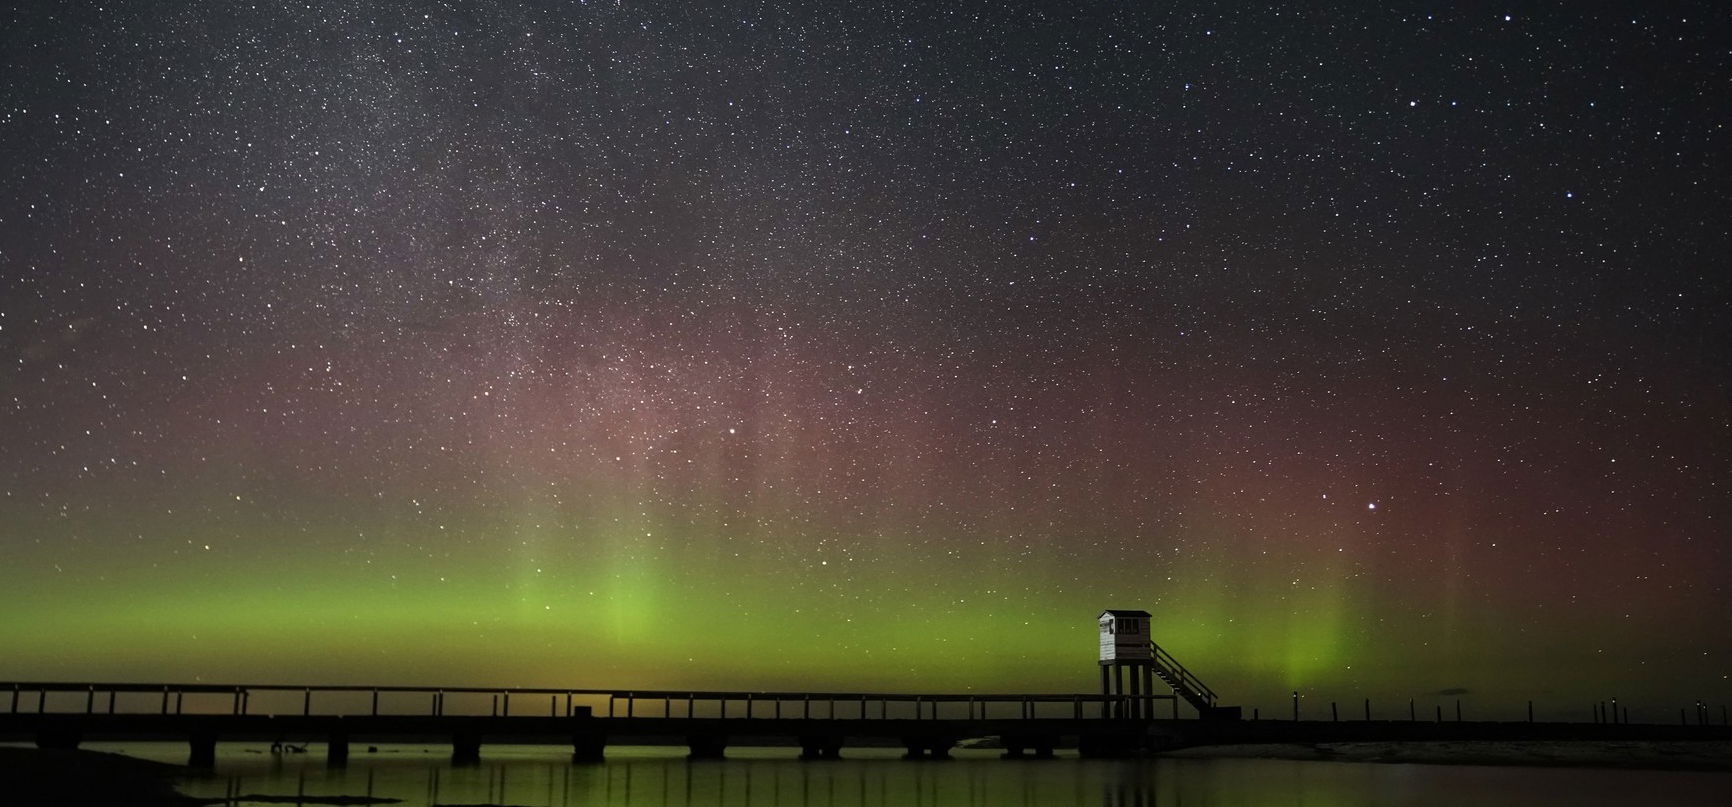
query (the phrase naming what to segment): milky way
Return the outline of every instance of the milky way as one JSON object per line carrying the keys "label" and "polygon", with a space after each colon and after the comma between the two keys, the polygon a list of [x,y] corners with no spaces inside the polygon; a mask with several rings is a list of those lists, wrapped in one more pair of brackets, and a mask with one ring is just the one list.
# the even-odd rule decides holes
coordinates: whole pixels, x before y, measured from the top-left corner
{"label": "milky way", "polygon": [[1532,698],[1561,715],[1613,694],[1660,718],[1696,698],[1731,698],[1729,562],[1728,171],[1726,14],[1713,3],[1429,8],[1402,3],[1263,10],[1232,3],[738,4],[361,2],[261,7],[50,3],[0,14],[0,678],[1085,692],[1094,685],[1092,617],[1103,607],[1148,608],[1159,640],[1233,703],[1276,705],[1294,688],[1313,698],[1398,700],[1459,688],[1485,713]]}

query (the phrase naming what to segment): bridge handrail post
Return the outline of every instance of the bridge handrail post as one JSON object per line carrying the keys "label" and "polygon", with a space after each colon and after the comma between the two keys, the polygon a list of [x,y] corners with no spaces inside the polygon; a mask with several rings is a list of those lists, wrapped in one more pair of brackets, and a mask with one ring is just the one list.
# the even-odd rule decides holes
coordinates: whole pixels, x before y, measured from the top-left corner
{"label": "bridge handrail post", "polygon": [[509,717],[509,703],[510,691],[505,691],[502,696],[502,716]]}
{"label": "bridge handrail post", "polygon": [[371,716],[377,716],[378,714],[379,691],[376,687],[372,689],[371,696]]}
{"label": "bridge handrail post", "polygon": [[19,699],[21,691],[21,685],[18,683],[13,683],[12,688],[11,708],[10,711],[15,714],[18,712],[19,703]]}
{"label": "bridge handrail post", "polygon": [[94,684],[87,685],[87,703],[86,714],[92,714],[94,711],[94,699],[95,689]]}
{"label": "bridge handrail post", "polygon": [[169,693],[170,689],[168,685],[164,684],[162,688],[161,709],[161,714],[166,715],[168,714]]}
{"label": "bridge handrail post", "polygon": [[310,716],[310,710],[312,689],[309,687],[304,689],[303,716]]}

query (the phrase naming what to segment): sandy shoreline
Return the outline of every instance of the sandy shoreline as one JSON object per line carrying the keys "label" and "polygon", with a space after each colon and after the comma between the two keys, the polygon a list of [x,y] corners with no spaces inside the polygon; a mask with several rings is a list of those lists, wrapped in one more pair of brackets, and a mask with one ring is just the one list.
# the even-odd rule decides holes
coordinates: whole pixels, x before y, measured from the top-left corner
{"label": "sandy shoreline", "polygon": [[1349,762],[1550,767],[1585,767],[1613,769],[1732,771],[1732,742],[1598,741],[1460,741],[1416,742],[1355,742],[1304,744],[1254,744],[1203,746],[1162,753],[1161,757],[1193,759],[1270,759]]}

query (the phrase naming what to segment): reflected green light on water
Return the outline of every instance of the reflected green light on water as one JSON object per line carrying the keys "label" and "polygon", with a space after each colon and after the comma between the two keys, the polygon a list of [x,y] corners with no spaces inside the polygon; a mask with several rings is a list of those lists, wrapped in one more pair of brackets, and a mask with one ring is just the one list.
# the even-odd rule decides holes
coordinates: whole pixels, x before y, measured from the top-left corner
{"label": "reflected green light on water", "polygon": [[[469,805],[684,807],[700,805],[860,807],[941,807],[1067,805],[1150,807],[1157,805],[1208,805],[1224,807],[1353,807],[1377,805],[1524,807],[1531,805],[1721,805],[1732,788],[1732,774],[1426,765],[1390,765],[1243,759],[1057,760],[1001,760],[996,751],[958,750],[952,762],[905,762],[895,749],[848,749],[842,761],[801,762],[789,748],[734,748],[726,761],[688,762],[679,747],[611,747],[605,764],[572,765],[558,749],[541,746],[488,746],[481,766],[451,768],[441,746],[385,745],[376,753],[358,753],[347,769],[329,769],[319,754],[274,756],[240,745],[223,750],[215,772],[181,782],[186,795],[245,804],[245,796],[262,795],[303,804],[359,803],[357,799],[395,799],[410,807]],[[93,744],[89,747],[178,763],[185,750],[179,744]]]}

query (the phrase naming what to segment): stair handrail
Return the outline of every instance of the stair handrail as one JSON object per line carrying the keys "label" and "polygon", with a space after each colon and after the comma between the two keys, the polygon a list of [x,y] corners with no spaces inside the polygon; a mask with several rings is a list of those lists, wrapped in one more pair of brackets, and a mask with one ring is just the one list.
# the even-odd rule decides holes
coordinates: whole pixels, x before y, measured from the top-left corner
{"label": "stair handrail", "polygon": [[1170,669],[1177,679],[1177,684],[1206,701],[1208,705],[1213,706],[1217,698],[1216,694],[1158,644],[1150,641],[1150,646],[1157,662]]}

